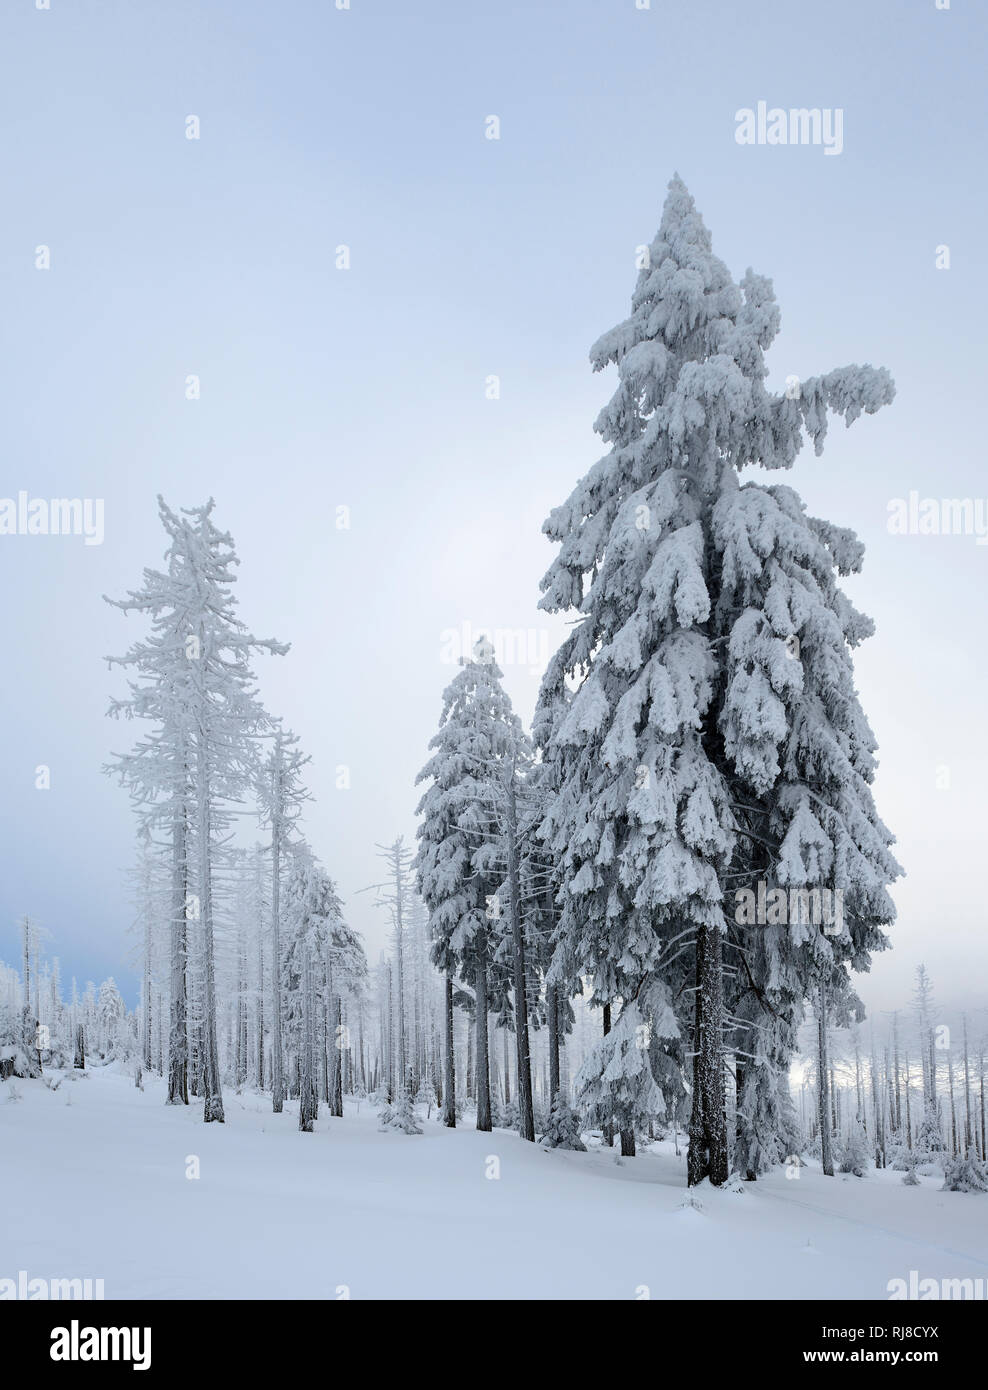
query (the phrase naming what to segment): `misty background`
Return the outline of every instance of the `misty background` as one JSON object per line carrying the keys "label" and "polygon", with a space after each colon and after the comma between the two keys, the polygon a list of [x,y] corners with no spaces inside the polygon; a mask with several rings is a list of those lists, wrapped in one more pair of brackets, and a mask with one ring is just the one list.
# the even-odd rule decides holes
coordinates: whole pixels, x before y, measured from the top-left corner
{"label": "misty background", "polygon": [[[862,701],[879,741],[878,809],[899,840],[894,945],[856,985],[873,1010],[902,1006],[923,959],[943,1004],[981,1006],[988,953],[981,888],[986,836],[983,601],[988,550],[969,536],[890,536],[887,509],[894,498],[988,496],[978,416],[983,389],[986,215],[983,167],[985,16],[964,6],[835,0],[810,24],[780,0],[637,8],[634,0],[466,4],[453,0],[300,0],[281,6],[250,0],[54,0],[46,12],[23,0],[0,11],[2,357],[4,382],[0,494],[105,499],[105,539],[0,535],[3,618],[0,959],[19,960],[19,916],[38,919],[67,980],[113,977],[136,1003],[127,879],[136,843],[128,795],[99,769],[138,732],[105,717],[124,676],[106,668],[144,629],[109,606],[163,558],[155,494],[177,507],[217,498],[216,520],[238,543],[240,616],[256,635],[292,642],[291,653],[256,664],[261,697],[312,753],[305,834],[337,884],[374,961],[388,922],[364,887],[382,876],[374,845],[415,833],[416,777],[436,726],[459,633],[523,632],[525,650],[504,666],[506,688],[527,724],[542,664],[565,625],[538,612],[539,580],[554,555],[540,524],[604,450],[591,425],[615,383],[590,373],[588,346],[628,313],[637,247],[653,239],[668,178],[683,175],[735,279],[750,265],[773,278],[784,327],[770,354],[771,388],[855,361],[888,366],[898,384],[895,404],[847,431],[836,421],[820,460],[805,449],[789,479],[814,513],[854,529],[866,543],[865,570],[845,587],[878,628],[855,658]],[[734,112],[758,104],[843,109],[843,149],[738,146]],[[50,767],[51,789],[35,789],[37,766]],[[201,399],[185,399],[188,376],[199,376]],[[50,247],[50,270],[34,269],[40,245]],[[490,115],[500,118],[500,140],[484,138]]]}

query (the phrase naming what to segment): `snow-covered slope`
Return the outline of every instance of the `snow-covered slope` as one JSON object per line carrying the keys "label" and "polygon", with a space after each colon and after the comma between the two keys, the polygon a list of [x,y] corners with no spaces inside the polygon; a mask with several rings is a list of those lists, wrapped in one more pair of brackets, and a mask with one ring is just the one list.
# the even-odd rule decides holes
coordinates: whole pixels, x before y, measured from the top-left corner
{"label": "snow-covered slope", "polygon": [[[152,1298],[745,1298],[886,1298],[893,1278],[988,1278],[988,1197],[940,1192],[936,1178],[907,1189],[896,1172],[827,1179],[811,1166],[789,1180],[781,1170],[738,1192],[697,1188],[700,1209],[686,1205],[685,1160],[667,1143],[619,1164],[611,1151],[545,1153],[506,1131],[447,1130],[427,1120],[421,1137],[379,1132],[376,1114],[366,1102],[340,1119],[319,1118],[313,1135],[299,1134],[293,1101],[276,1117],[267,1097],[229,1094],[225,1125],[202,1125],[200,1107],[167,1108],[159,1079],[136,1091],[131,1078],[107,1067],[80,1078],[68,1073],[54,1092],[41,1081],[0,1083],[0,1152],[6,1197],[0,1228],[0,1276],[103,1278],[106,1297]],[[187,1178],[193,1156],[199,1160],[199,1178]]]}

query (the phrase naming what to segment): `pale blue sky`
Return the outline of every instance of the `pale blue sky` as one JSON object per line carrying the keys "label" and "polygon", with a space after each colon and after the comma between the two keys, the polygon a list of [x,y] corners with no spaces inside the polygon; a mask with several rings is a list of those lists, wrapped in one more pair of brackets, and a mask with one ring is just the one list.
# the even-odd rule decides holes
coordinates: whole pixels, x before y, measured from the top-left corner
{"label": "pale blue sky", "polygon": [[[635,246],[653,237],[669,176],[682,173],[735,276],[749,265],[774,278],[784,328],[771,357],[774,384],[858,360],[889,366],[899,387],[894,406],[833,435],[822,460],[804,454],[791,479],[815,511],[856,529],[869,548],[853,597],[879,624],[857,662],[862,696],[881,743],[880,807],[901,842],[897,948],[861,987],[878,1008],[902,1002],[916,961],[925,958],[944,999],[980,996],[988,958],[980,869],[985,850],[984,601],[988,549],[965,537],[889,537],[886,503],[903,495],[988,496],[978,413],[983,396],[985,16],[969,3],[878,3],[634,5],[634,0],[358,1],[338,12],[330,1],[146,0],[8,0],[0,13],[3,344],[2,495],[105,497],[106,542],[87,549],[78,538],[0,537],[7,659],[0,688],[3,874],[0,883],[0,957],[15,957],[17,916],[30,910],[48,929],[66,975],[135,981],[123,962],[129,913],[121,886],[134,846],[127,797],[98,770],[124,733],[103,716],[118,682],[100,659],[125,648],[137,629],[100,601],[138,583],[142,566],[161,559],[154,494],[187,506],[212,494],[241,551],[241,614],[257,633],[293,642],[292,654],[258,670],[265,702],[296,728],[314,760],[309,835],[375,950],[384,934],[370,895],[352,896],[378,875],[373,843],[414,832],[414,786],[452,669],[440,660],[444,628],[542,628],[537,584],[552,555],[539,524],[601,452],[590,425],[613,386],[588,370],[588,346],[628,311]],[[842,108],[845,151],[736,145],[734,113],[757,104]],[[509,666],[506,684],[527,721],[538,683],[528,667]],[[34,790],[34,768],[51,765],[51,790]],[[186,374],[201,376],[201,400],[184,399]],[[951,270],[935,270],[935,247],[951,246]],[[337,244],[351,246],[352,269],[335,269]],[[51,270],[33,268],[37,245],[51,247]],[[336,506],[352,508],[351,530],[335,530]],[[501,140],[484,139],[486,116],[501,118]],[[353,787],[335,790],[335,766],[346,763]],[[487,375],[501,377],[501,399],[485,399]],[[189,113],[201,119],[201,140],[184,138]],[[950,766],[950,790],[936,790],[936,765]]]}

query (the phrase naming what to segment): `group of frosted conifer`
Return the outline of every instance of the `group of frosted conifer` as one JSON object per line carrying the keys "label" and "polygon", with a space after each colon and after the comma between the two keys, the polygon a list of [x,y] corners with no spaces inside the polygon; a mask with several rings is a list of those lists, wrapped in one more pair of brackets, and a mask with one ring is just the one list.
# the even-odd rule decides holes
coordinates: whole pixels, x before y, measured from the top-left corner
{"label": "group of frosted conifer", "polygon": [[[252,636],[235,615],[232,539],[213,525],[212,504],[178,513],[158,503],[168,542],[165,564],[116,606],[146,619],[151,631],[118,660],[131,682],[110,711],[143,731],[112,767],[132,795],[141,837],[135,891],[144,932],[140,1051],[144,1067],[165,1072],[169,1103],[201,1098],[206,1121],[223,1120],[223,1084],[269,1090],[276,1113],[296,1102],[300,1128],[310,1132],[321,1103],[339,1117],[345,1096],[377,1099],[384,1127],[416,1135],[424,1120],[514,1128],[525,1141],[581,1149],[590,1135],[629,1158],[659,1135],[683,1136],[688,1184],[749,1179],[814,1147],[823,1166],[904,1163],[907,1174],[941,1152],[984,1173],[984,1059],[971,1060],[964,1021],[964,1113],[958,1121],[950,1048],[950,1122],[945,1119],[940,1064],[920,1020],[922,1097],[914,1117],[894,1022],[883,1047],[866,1045],[854,979],[888,943],[898,865],[872,795],[877,745],[855,691],[852,652],[873,630],[839,584],[862,567],[863,547],[850,529],[812,516],[786,478],[807,442],[821,455],[832,415],[850,424],[894,399],[886,369],[853,365],[768,390],[765,356],[781,325],[770,280],[750,270],[736,283],[721,260],[684,184],[673,179],[654,242],[641,254],[630,314],[591,348],[593,369],[616,368],[617,389],[594,423],[608,450],[543,524],[556,553],[542,582],[542,609],[569,618],[568,633],[546,669],[530,732],[511,708],[494,646],[482,638],[449,685],[423,770],[416,851],[399,839],[383,847],[378,901],[390,920],[389,948],[371,970],[330,878],[301,834],[306,757],[256,693],[253,660],[288,648]],[[793,1063],[811,1035],[813,1062],[799,1098],[793,1097]],[[234,846],[233,829],[254,814],[262,837],[252,850]],[[832,1050],[835,1033],[854,1052],[854,1084]],[[741,911],[740,902],[796,904],[796,911]]]}

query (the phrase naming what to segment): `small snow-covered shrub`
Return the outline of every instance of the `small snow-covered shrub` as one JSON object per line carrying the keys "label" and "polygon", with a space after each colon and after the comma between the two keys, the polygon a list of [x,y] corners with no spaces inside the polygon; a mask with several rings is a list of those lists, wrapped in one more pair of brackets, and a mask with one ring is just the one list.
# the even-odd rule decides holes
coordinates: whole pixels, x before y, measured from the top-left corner
{"label": "small snow-covered shrub", "polygon": [[392,1105],[385,1102],[380,1111],[380,1130],[395,1130],[410,1135],[420,1135],[424,1133],[417,1123],[411,1098],[407,1090],[401,1089]]}
{"label": "small snow-covered shrub", "polygon": [[578,1118],[560,1091],[554,1097],[548,1124],[540,1142],[544,1149],[557,1148],[587,1152],[581,1136]]}
{"label": "small snow-covered shrub", "polygon": [[513,1099],[503,1107],[502,1114],[502,1127],[510,1129],[518,1130],[520,1122],[519,1111],[516,1101]]}
{"label": "small snow-covered shrub", "polygon": [[32,1070],[31,1063],[27,1055],[21,1047],[15,1044],[8,1044],[0,1048],[0,1079],[5,1079],[13,1076],[25,1079],[37,1074],[37,1069]]}
{"label": "small snow-covered shrub", "polygon": [[841,1148],[839,1166],[839,1172],[863,1177],[869,1166],[870,1158],[868,1143],[864,1130],[859,1120],[855,1120]]}
{"label": "small snow-covered shrub", "polygon": [[988,1171],[973,1149],[969,1148],[967,1156],[945,1161],[944,1169],[944,1181],[941,1191],[968,1192],[988,1192]]}
{"label": "small snow-covered shrub", "polygon": [[921,1162],[943,1164],[947,1161],[947,1147],[941,1129],[939,1113],[933,1102],[927,1104],[922,1121],[915,1139],[914,1150]]}

